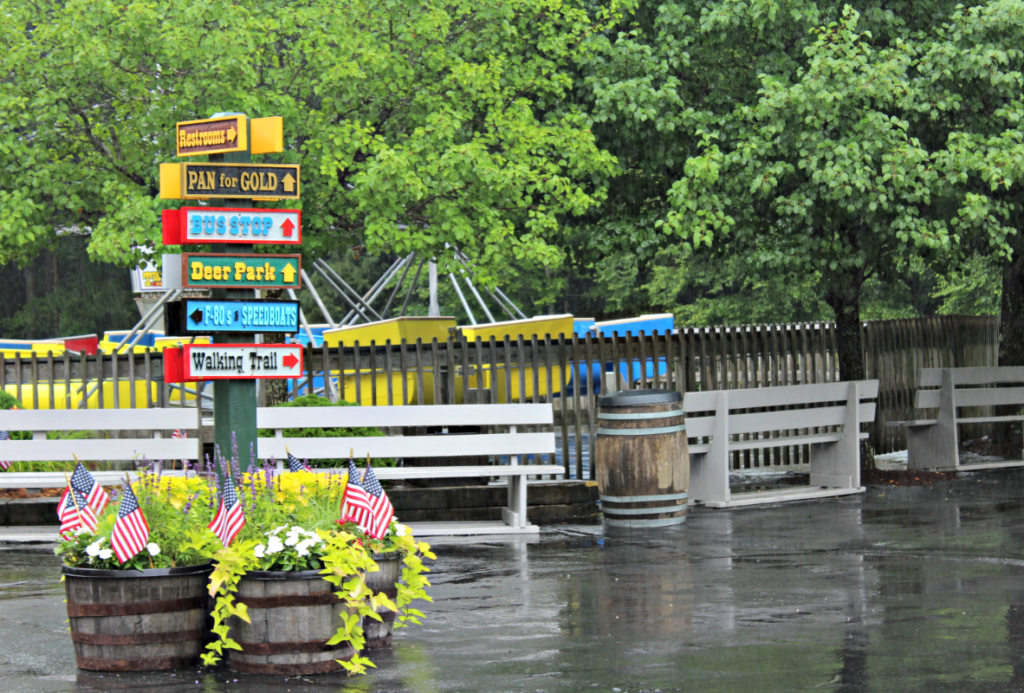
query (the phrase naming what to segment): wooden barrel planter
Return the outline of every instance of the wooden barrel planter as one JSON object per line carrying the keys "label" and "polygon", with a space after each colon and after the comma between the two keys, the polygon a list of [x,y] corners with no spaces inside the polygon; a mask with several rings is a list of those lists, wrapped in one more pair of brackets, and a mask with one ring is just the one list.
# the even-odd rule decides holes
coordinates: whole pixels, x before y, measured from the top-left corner
{"label": "wooden barrel planter", "polygon": [[[382,554],[375,554],[372,559],[377,563],[379,570],[365,575],[366,584],[376,594],[383,594],[393,601],[397,598],[397,584],[401,574],[401,553],[397,552]],[[383,621],[377,621],[368,617],[363,618],[363,628],[366,639],[365,650],[372,650],[381,649],[391,646],[396,613],[382,606],[377,608],[377,613],[381,615]]]}
{"label": "wooden barrel planter", "polygon": [[240,580],[236,597],[238,602],[247,604],[251,624],[236,618],[230,619],[230,636],[242,647],[241,651],[228,650],[231,669],[245,673],[294,676],[328,673],[342,669],[336,660],[348,661],[356,654],[350,643],[342,642],[332,646],[326,644],[335,634],[341,622],[339,616],[348,609],[334,593],[337,589],[322,577],[319,571],[250,571]]}
{"label": "wooden barrel planter", "polygon": [[595,455],[595,470],[605,523],[610,526],[635,527],[669,526],[686,522],[689,480],[689,457],[681,394],[675,391],[657,390],[636,390],[619,392],[600,398]]}
{"label": "wooden barrel planter", "polygon": [[64,567],[67,608],[78,668],[86,670],[118,672],[166,670],[191,667],[197,664],[209,632],[207,620],[211,606],[207,591],[211,565],[137,571]]}

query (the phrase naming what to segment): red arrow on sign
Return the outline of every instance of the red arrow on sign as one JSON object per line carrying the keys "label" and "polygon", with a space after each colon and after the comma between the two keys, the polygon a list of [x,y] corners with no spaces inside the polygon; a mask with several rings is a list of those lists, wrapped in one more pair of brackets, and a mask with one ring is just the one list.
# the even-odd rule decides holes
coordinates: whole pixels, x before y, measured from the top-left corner
{"label": "red arrow on sign", "polygon": [[292,223],[290,219],[285,219],[281,227],[283,231],[283,235],[290,238],[292,236],[292,232],[294,228],[294,224]]}
{"label": "red arrow on sign", "polygon": [[299,360],[295,355],[291,354],[286,354],[282,359],[282,364],[287,368],[294,368],[298,364]]}

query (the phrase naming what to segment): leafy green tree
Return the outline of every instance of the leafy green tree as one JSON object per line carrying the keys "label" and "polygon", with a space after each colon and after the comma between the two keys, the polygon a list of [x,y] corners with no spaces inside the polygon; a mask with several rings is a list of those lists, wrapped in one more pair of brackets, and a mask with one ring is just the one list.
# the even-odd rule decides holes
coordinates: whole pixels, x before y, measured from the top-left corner
{"label": "leafy green tree", "polygon": [[180,204],[158,200],[158,163],[172,160],[174,123],[226,111],[285,118],[286,151],[263,160],[303,163],[304,252],[316,257],[336,249],[364,243],[374,252],[436,254],[443,267],[450,262],[445,243],[464,249],[478,264],[480,278],[488,280],[511,259],[556,265],[561,252],[545,240],[558,230],[560,215],[579,214],[601,201],[614,158],[597,147],[584,119],[565,101],[573,82],[567,66],[585,57],[619,8],[615,1],[599,8],[550,0],[518,0],[429,2],[345,0],[296,3],[279,0],[200,0],[188,3],[42,0],[35,3],[0,1],[0,50],[4,55],[0,94],[0,263],[28,260],[52,239],[54,227],[74,225],[91,231],[90,251],[95,257],[127,264],[139,258],[138,246],[159,247],[158,210]]}

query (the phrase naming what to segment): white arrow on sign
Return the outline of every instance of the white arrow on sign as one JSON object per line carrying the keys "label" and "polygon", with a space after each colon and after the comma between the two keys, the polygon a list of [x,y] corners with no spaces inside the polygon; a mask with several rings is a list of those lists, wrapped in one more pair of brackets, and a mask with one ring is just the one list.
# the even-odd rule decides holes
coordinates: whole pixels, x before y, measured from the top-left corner
{"label": "white arrow on sign", "polygon": [[267,378],[297,378],[302,376],[302,345],[257,345],[243,344],[209,345],[190,344],[183,346],[183,367],[186,380],[244,379]]}

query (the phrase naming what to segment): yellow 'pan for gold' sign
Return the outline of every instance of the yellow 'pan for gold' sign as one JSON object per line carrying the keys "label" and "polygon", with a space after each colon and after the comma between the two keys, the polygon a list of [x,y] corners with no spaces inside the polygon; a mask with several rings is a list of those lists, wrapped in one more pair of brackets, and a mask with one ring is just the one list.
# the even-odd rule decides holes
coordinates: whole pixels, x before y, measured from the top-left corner
{"label": "yellow 'pan for gold' sign", "polygon": [[282,199],[297,200],[300,196],[300,165],[220,163],[182,163],[178,164],[161,164],[161,197],[169,199],[236,198],[251,199]]}
{"label": "yellow 'pan for gold' sign", "polygon": [[177,153],[178,157],[244,151],[248,149],[247,132],[247,119],[244,114],[203,120],[178,122],[176,130]]}

